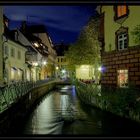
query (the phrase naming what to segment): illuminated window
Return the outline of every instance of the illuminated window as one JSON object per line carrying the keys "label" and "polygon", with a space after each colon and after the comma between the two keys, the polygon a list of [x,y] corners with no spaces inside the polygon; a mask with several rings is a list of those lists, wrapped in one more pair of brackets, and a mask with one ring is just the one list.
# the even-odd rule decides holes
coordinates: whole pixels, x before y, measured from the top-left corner
{"label": "illuminated window", "polygon": [[121,87],[128,87],[128,70],[126,69],[122,70],[118,70],[118,86]]}
{"label": "illuminated window", "polygon": [[15,67],[12,67],[11,70],[11,80],[16,80],[16,75],[17,71]]}
{"label": "illuminated window", "polygon": [[127,6],[117,6],[117,17],[120,17],[127,14]]}
{"label": "illuminated window", "polygon": [[128,6],[124,5],[118,5],[120,6],[115,6],[115,20],[125,17],[127,17],[127,16],[129,13]]}

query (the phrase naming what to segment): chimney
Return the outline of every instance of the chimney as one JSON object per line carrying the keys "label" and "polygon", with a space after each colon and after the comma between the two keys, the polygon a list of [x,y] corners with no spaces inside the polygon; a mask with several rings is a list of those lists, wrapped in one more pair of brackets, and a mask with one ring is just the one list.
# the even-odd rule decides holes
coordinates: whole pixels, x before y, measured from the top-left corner
{"label": "chimney", "polygon": [[26,21],[23,21],[21,24],[21,29],[20,27],[21,32],[26,33],[26,28],[27,26]]}
{"label": "chimney", "polygon": [[15,41],[18,41],[18,31],[15,31]]}

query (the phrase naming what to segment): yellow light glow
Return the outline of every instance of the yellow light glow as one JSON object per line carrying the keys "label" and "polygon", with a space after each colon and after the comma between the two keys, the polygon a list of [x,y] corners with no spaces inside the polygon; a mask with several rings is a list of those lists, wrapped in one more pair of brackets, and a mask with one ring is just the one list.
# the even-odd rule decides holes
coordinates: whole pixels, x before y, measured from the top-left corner
{"label": "yellow light glow", "polygon": [[35,43],[33,44],[37,47],[39,47],[37,43]]}
{"label": "yellow light glow", "polygon": [[57,70],[60,68],[57,66],[56,69]]}
{"label": "yellow light glow", "polygon": [[97,69],[100,71],[103,69],[100,67]]}
{"label": "yellow light glow", "polygon": [[43,65],[46,65],[48,63],[45,61],[44,60]]}
{"label": "yellow light glow", "polygon": [[33,66],[38,66],[38,64],[39,63],[35,62],[34,61]]}
{"label": "yellow light glow", "polygon": [[82,66],[80,68],[84,69],[88,69],[89,67],[89,65],[80,65]]}

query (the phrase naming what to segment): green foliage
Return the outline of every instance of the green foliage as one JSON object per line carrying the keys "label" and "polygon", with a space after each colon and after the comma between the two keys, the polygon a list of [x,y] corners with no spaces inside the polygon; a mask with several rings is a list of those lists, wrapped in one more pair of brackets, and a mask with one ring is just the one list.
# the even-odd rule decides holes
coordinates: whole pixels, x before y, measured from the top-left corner
{"label": "green foliage", "polygon": [[100,63],[100,50],[98,38],[98,32],[99,20],[95,19],[92,19],[88,24],[82,31],[77,42],[74,44],[70,45],[69,49],[65,54],[66,57],[69,61],[70,66],[81,65],[83,64],[92,65],[96,62],[96,63]]}
{"label": "green foliage", "polygon": [[140,25],[137,25],[133,30],[131,33],[133,35],[134,41],[135,43],[140,44]]}
{"label": "green foliage", "polygon": [[106,110],[118,115],[131,118],[132,119],[140,121],[139,116],[140,112],[139,107],[140,109],[140,104],[139,89],[132,88],[117,88],[115,89],[107,87],[101,89],[100,91],[99,85],[91,84],[84,84],[78,81],[74,83],[76,86],[76,90],[79,98],[84,102],[88,104],[96,106],[104,110]]}

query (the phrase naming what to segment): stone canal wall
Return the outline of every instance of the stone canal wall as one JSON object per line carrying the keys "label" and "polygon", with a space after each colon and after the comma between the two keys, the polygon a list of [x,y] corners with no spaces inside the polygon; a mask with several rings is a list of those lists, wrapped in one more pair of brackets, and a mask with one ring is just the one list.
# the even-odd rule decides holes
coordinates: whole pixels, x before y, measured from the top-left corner
{"label": "stone canal wall", "polygon": [[[8,109],[1,114],[0,115],[0,135],[6,135],[8,131],[11,131],[12,134],[12,127],[13,129],[17,126],[15,125],[22,122],[21,121],[31,110],[40,100],[41,98],[42,97],[48,93],[46,92],[48,92],[54,88],[56,84],[56,82],[48,82],[48,83],[40,85],[41,86],[36,87],[29,92],[27,94],[20,98],[18,102],[14,104]],[[18,135],[18,131],[17,129],[17,133]]]}

